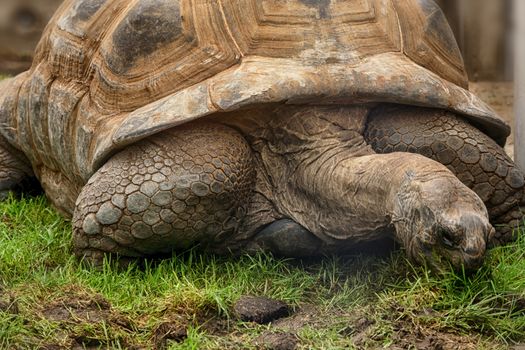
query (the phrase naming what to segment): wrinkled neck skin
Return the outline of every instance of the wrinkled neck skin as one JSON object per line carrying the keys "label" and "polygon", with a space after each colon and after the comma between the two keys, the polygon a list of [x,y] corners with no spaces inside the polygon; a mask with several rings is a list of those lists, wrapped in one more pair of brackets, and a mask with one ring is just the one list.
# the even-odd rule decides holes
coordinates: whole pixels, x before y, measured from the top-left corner
{"label": "wrinkled neck skin", "polygon": [[[254,149],[258,163],[258,179],[257,192],[270,201],[279,217],[288,217],[302,225],[329,245],[340,245],[349,238],[352,244],[383,238],[385,234],[393,234],[393,228],[391,219],[394,208],[385,204],[385,198],[394,196],[394,186],[385,186],[384,173],[378,169],[386,164],[370,164],[367,156],[375,154],[362,137],[367,115],[371,106],[362,105],[354,107],[306,106],[297,107],[283,106],[272,109],[239,112],[239,117],[230,119],[230,123],[243,131]],[[370,171],[373,166],[377,167],[378,171]]]}

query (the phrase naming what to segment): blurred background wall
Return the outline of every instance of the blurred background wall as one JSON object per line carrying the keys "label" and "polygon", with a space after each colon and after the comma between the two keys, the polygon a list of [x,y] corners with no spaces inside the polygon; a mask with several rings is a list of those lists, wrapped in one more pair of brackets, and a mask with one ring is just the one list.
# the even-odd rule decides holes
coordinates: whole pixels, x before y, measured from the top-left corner
{"label": "blurred background wall", "polygon": [[7,74],[14,74],[27,69],[31,64],[33,52],[37,44],[41,34],[45,26],[59,5],[61,4],[62,0],[0,0],[0,73]]}
{"label": "blurred background wall", "polygon": [[[512,79],[512,47],[508,35],[510,31],[511,0],[436,0],[444,11],[452,27],[462,51],[469,75],[472,81],[486,80],[499,81]],[[42,30],[62,0],[0,0],[0,73],[13,74],[27,69],[31,63],[32,53],[38,41]]]}
{"label": "blurred background wall", "polygon": [[512,60],[513,54],[513,47],[511,35],[512,31],[512,0],[436,0],[445,13],[454,32],[463,56],[471,81],[493,81],[512,80],[513,74],[513,64]]}

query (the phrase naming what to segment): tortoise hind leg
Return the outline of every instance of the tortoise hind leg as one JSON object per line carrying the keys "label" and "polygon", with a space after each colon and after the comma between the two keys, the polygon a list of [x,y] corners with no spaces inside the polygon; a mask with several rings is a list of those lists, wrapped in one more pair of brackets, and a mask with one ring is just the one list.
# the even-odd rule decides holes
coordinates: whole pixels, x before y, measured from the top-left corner
{"label": "tortoise hind leg", "polygon": [[30,163],[22,153],[14,148],[0,136],[0,200],[4,199],[11,193],[35,193],[40,192],[40,187],[33,173]]}
{"label": "tortoise hind leg", "polygon": [[401,152],[418,153],[444,164],[466,185],[479,195],[487,207],[491,221],[497,232],[491,244],[501,244],[513,240],[513,228],[519,226],[523,218],[521,207],[525,206],[525,179],[523,174],[499,145],[492,139],[457,115],[443,110],[394,105],[385,105],[377,108],[370,114],[365,133],[368,142],[378,153]]}
{"label": "tortoise hind leg", "polygon": [[77,203],[73,219],[74,231],[73,245],[76,254],[92,261],[95,265],[100,263],[105,254],[110,253],[125,257],[147,256],[170,253],[174,250],[186,249],[196,244],[213,249],[235,234],[246,212],[255,178],[251,150],[242,136],[232,129],[218,124],[193,124],[164,132],[129,147],[114,156],[100,169],[93,176],[82,190]]}

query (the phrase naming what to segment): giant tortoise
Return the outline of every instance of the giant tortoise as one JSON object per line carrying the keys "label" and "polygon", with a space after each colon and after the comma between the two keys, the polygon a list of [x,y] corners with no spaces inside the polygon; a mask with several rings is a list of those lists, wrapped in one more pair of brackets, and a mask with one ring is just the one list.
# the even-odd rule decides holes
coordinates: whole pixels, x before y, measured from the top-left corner
{"label": "giant tortoise", "polygon": [[97,264],[108,252],[124,259],[162,254],[195,246],[217,253],[267,251],[286,256],[304,256],[346,252],[365,243],[373,244],[389,237],[398,242],[413,260],[438,268],[448,265],[473,269],[480,265],[487,246],[512,240],[512,229],[522,219],[520,207],[524,199],[524,176],[502,149],[510,127],[468,89],[468,81],[460,52],[445,17],[433,0],[66,0],[54,15],[38,46],[31,70],[0,83],[1,154],[1,190],[11,191],[36,178],[55,207],[72,219],[74,253]]}

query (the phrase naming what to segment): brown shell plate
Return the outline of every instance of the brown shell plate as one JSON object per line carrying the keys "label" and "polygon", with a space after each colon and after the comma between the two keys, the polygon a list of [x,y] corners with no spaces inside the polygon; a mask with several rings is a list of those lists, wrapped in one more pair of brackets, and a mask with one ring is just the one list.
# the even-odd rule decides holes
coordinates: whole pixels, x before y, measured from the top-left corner
{"label": "brown shell plate", "polygon": [[41,163],[86,181],[101,163],[116,150],[154,133],[212,113],[234,110],[264,103],[318,104],[341,103],[348,104],[383,101],[443,108],[464,114],[500,142],[509,134],[509,127],[488,107],[467,90],[468,82],[461,56],[451,31],[441,11],[432,0],[84,0],[66,0],[48,26],[38,47],[33,67],[29,73],[15,79],[1,97],[0,121],[10,127],[3,131],[9,139],[20,145],[36,164]]}

